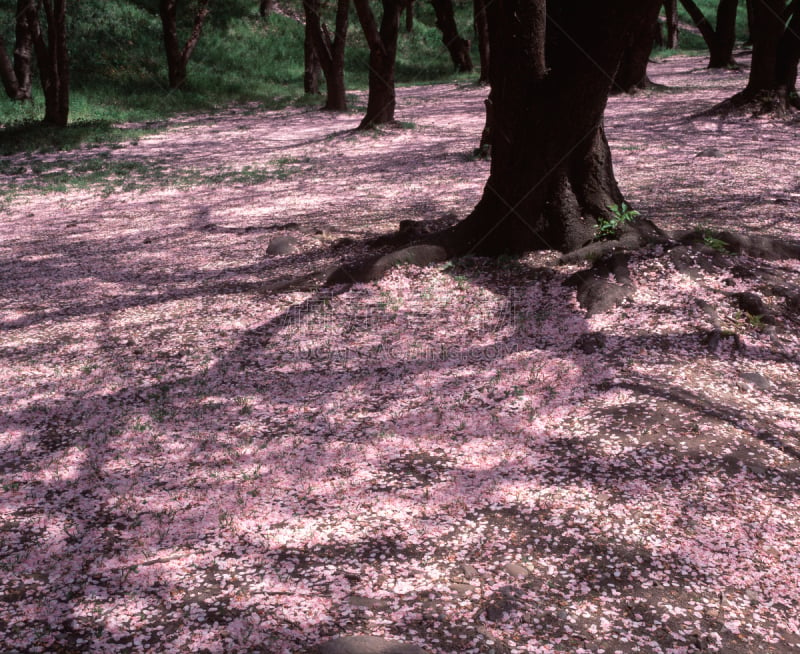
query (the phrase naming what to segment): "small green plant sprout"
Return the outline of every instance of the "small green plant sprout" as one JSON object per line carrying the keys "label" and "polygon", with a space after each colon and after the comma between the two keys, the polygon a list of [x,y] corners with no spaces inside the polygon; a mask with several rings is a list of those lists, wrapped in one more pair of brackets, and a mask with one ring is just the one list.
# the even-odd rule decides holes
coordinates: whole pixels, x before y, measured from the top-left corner
{"label": "small green plant sprout", "polygon": [[716,251],[724,254],[728,254],[729,250],[727,244],[724,240],[715,237],[709,232],[704,230],[703,239],[703,243]]}
{"label": "small green plant sprout", "polygon": [[631,222],[641,213],[633,209],[623,201],[621,204],[612,204],[607,206],[611,215],[607,217],[602,217],[598,219],[597,230],[598,237],[612,236],[616,234],[620,226],[626,223]]}

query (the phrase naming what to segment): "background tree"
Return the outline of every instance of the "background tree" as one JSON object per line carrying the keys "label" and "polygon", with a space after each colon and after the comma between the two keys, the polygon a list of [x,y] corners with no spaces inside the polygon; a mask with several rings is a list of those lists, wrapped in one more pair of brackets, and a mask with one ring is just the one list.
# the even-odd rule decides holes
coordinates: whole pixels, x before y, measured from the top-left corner
{"label": "background tree", "polygon": [[614,78],[612,92],[632,93],[638,90],[649,88],[654,86],[647,74],[647,68],[655,40],[655,31],[660,29],[658,21],[661,5],[652,7],[648,13],[643,16],[641,24],[635,29],[625,50]]}
{"label": "background tree", "polygon": [[344,111],[347,109],[344,78],[344,63],[345,48],[349,18],[349,0],[337,0],[337,7],[335,21],[335,33],[332,39],[326,25],[320,18],[320,0],[304,0],[304,9],[306,16],[306,38],[312,38],[319,62],[325,77],[327,93],[325,109],[335,111]]}
{"label": "background tree", "polygon": [[442,41],[447,49],[456,69],[460,72],[469,72],[473,70],[473,66],[470,55],[470,42],[459,35],[455,19],[453,0],[431,0],[436,16],[436,27],[442,32]]}
{"label": "background tree", "polygon": [[693,0],[680,0],[689,15],[700,32],[709,50],[709,68],[732,68],[737,66],[732,54],[735,44],[736,19],[738,4],[738,0],[720,0],[717,8],[715,29],[703,12]]}
{"label": "background tree", "polygon": [[320,8],[319,0],[311,0],[311,2],[304,0],[303,5],[305,17],[304,29],[304,71],[303,80],[304,92],[307,94],[317,94],[319,90],[320,60],[317,46],[315,40],[314,32],[319,29],[320,18],[319,14]]}
{"label": "background tree", "polygon": [[488,22],[486,14],[486,0],[473,0],[474,26],[474,30],[477,38],[480,61],[480,71],[479,82],[484,83],[488,83],[489,79],[490,55],[489,48],[489,39]]}
{"label": "background tree", "polygon": [[204,23],[209,13],[208,0],[197,0],[192,26],[185,44],[181,48],[178,36],[178,22],[177,11],[178,0],[159,0],[159,13],[162,24],[167,63],[169,87],[175,89],[182,87],[186,80],[188,62],[201,36]]}
{"label": "background tree", "polygon": [[15,27],[15,41],[13,55],[13,65],[7,54],[4,39],[0,35],[0,76],[8,97],[14,100],[31,100],[32,80],[32,66],[33,48],[32,25],[36,18],[36,7],[33,0],[17,0]]}
{"label": "background tree", "polygon": [[368,84],[369,82],[368,104],[366,113],[358,128],[365,129],[381,124],[393,122],[396,103],[395,88],[395,66],[399,28],[399,18],[403,5],[402,0],[382,0],[383,13],[379,30],[368,0],[354,0],[357,15],[370,50]]}
{"label": "background tree", "polygon": [[45,110],[44,123],[59,126],[66,126],[68,121],[69,107],[69,64],[67,46],[66,15],[66,0],[40,0],[39,5],[45,17],[47,39],[44,35],[37,11],[27,11],[33,45],[45,100]]}
{"label": "background tree", "polygon": [[665,47],[669,49],[677,49],[679,45],[679,28],[677,6],[678,8],[678,0],[666,0],[663,4],[664,8],[665,17],[666,37],[664,43]]}

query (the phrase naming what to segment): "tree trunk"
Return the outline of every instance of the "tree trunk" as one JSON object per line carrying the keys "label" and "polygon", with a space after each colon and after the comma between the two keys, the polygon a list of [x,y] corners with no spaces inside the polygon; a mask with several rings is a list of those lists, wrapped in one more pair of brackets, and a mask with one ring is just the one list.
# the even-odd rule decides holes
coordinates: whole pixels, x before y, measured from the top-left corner
{"label": "tree trunk", "polygon": [[186,80],[188,62],[200,38],[205,20],[208,15],[208,0],[198,0],[192,29],[186,42],[181,49],[177,33],[177,0],[159,0],[159,14],[162,22],[163,36],[167,60],[169,88],[174,89],[181,88]]}
{"label": "tree trunk", "polygon": [[335,34],[332,40],[326,25],[320,20],[320,0],[304,0],[304,8],[306,15],[306,22],[307,30],[311,25],[311,35],[321,68],[325,77],[327,92],[326,102],[324,109],[334,111],[343,111],[347,110],[344,78],[344,60],[345,48],[349,18],[349,0],[338,0],[337,5]]}
{"label": "tree trunk", "polygon": [[748,84],[744,92],[745,96],[754,97],[760,93],[774,91],[778,85],[776,77],[778,47],[785,29],[782,17],[785,6],[784,0],[760,0],[753,3],[753,53]]}
{"label": "tree trunk", "polygon": [[311,94],[315,95],[319,93],[320,58],[315,43],[314,31],[321,31],[320,24],[320,5],[319,0],[311,0],[311,2],[304,1],[305,19],[304,50],[304,72],[303,81],[305,94]]}
{"label": "tree trunk", "polygon": [[634,31],[648,20],[659,0],[611,0],[602,3],[571,0],[547,4],[547,17],[545,21],[545,0],[497,0],[487,5],[491,42],[492,162],[490,176],[481,199],[472,213],[441,238],[450,256],[471,253],[493,255],[537,249],[574,250],[596,236],[597,219],[610,216],[609,205],[621,203],[622,197],[613,174],[610,153],[603,129],[603,116],[613,76]]}
{"label": "tree trunk", "polygon": [[268,19],[274,9],[274,0],[260,0],[259,5],[259,13],[262,18]]}
{"label": "tree trunk", "polygon": [[405,29],[407,33],[411,33],[413,31],[414,17],[414,0],[408,0],[406,5],[405,22]]}
{"label": "tree trunk", "polygon": [[395,66],[400,12],[402,7],[401,0],[382,0],[383,14],[379,31],[368,0],[354,0],[355,8],[370,50],[369,67],[369,90],[367,111],[358,128],[367,129],[382,124],[394,122],[395,101]]}
{"label": "tree trunk", "polygon": [[33,0],[18,0],[16,10],[15,42],[13,56],[13,65],[7,54],[5,44],[0,36],[0,77],[9,98],[15,100],[30,100],[32,91],[32,70],[33,42],[31,22],[36,15],[36,8]]}
{"label": "tree trunk", "polygon": [[27,11],[31,32],[31,38],[35,53],[45,100],[45,110],[44,123],[62,127],[67,125],[69,110],[69,66],[66,39],[66,0],[42,0],[41,4],[47,23],[47,40],[45,40],[36,10]]}
{"label": "tree trunk", "polygon": [[779,93],[788,104],[800,109],[800,100],[797,93],[796,86],[798,67],[800,60],[800,0],[794,0],[790,8],[792,13],[778,49],[776,74]]}
{"label": "tree trunk", "polygon": [[486,0],[473,0],[475,33],[477,37],[480,60],[480,70],[479,83],[489,83],[490,54],[489,49],[489,40],[488,23],[486,13]]}
{"label": "tree trunk", "polygon": [[682,4],[700,32],[709,50],[709,68],[732,68],[737,66],[732,56],[735,42],[735,23],[738,0],[720,0],[717,11],[717,22],[716,30],[693,0],[680,0]]}
{"label": "tree trunk", "polygon": [[659,5],[644,17],[644,21],[634,33],[630,43],[623,54],[619,67],[614,78],[612,93],[633,93],[637,90],[645,89],[654,86],[647,75],[647,67],[654,43],[653,32],[653,25],[657,23],[658,16],[661,7]]}
{"label": "tree trunk", "polygon": [[452,0],[431,0],[436,16],[436,27],[442,32],[442,41],[447,49],[457,71],[462,72],[469,72],[473,70],[473,66],[470,55],[470,42],[459,36],[455,20],[453,2]]}
{"label": "tree trunk", "polygon": [[737,65],[733,57],[733,52],[735,45],[737,7],[738,9],[738,0],[720,0],[717,11],[717,16],[714,45],[710,49],[709,68],[733,68]]}
{"label": "tree trunk", "polygon": [[664,5],[666,25],[666,37],[665,44],[668,49],[677,49],[679,45],[679,36],[678,15],[677,8],[678,4],[677,0],[665,0]]}

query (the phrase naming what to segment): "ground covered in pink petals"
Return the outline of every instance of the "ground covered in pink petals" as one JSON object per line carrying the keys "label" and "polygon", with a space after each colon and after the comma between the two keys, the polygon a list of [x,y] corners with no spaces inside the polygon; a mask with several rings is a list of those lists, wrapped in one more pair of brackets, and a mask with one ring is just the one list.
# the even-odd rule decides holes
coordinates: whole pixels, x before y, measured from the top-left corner
{"label": "ground covered in pink petals", "polygon": [[[631,264],[636,296],[608,313],[586,318],[565,280],[580,267],[553,265],[552,252],[496,262],[469,258],[432,268],[399,267],[378,283],[278,292],[281,283],[363,254],[368,239],[395,229],[400,220],[465,216],[480,196],[490,164],[472,157],[483,122],[483,87],[444,85],[400,90],[397,127],[357,134],[360,113],[337,115],[302,109],[268,113],[241,107],[215,116],[184,118],[135,143],[63,153],[17,155],[2,170],[7,193],[0,222],[0,627],[5,652],[115,652],[300,653],[335,635],[370,634],[414,642],[430,653],[792,652],[800,650],[800,261],[760,261],[731,253],[710,238],[707,248],[642,252]],[[703,59],[682,57],[652,65],[651,76],[670,90],[611,100],[606,122],[619,178],[629,203],[664,228],[735,229],[749,234],[796,237],[800,204],[798,124],[772,118],[687,118],[743,87],[744,74],[705,71]],[[269,243],[288,236],[295,252],[267,254]],[[763,311],[746,310],[754,295],[763,301]],[[60,188],[45,185],[57,173]]]}

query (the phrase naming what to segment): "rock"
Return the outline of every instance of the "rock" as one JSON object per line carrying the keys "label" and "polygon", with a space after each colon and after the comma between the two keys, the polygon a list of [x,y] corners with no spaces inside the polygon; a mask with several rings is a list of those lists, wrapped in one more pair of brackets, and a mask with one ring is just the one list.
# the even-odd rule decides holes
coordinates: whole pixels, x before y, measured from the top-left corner
{"label": "rock", "polygon": [[762,298],[756,294],[751,292],[741,292],[734,294],[734,296],[740,309],[751,315],[765,315],[767,310]]}
{"label": "rock", "polygon": [[575,342],[573,346],[586,354],[592,354],[604,348],[606,344],[606,338],[604,334],[598,332],[582,334]]}
{"label": "rock", "polygon": [[755,372],[741,372],[740,377],[748,383],[760,390],[768,390],[771,384],[767,378],[760,374]]}
{"label": "rock", "polygon": [[465,579],[469,580],[480,579],[480,574],[474,566],[466,563],[461,565],[462,572]]}
{"label": "rock", "polygon": [[464,583],[451,583],[450,586],[451,590],[458,596],[462,598],[466,597],[476,590],[475,587],[470,584]]}
{"label": "rock", "polygon": [[399,641],[389,640],[373,636],[365,636],[349,636],[335,639],[321,643],[316,647],[315,654],[426,654],[424,650],[415,645]]}
{"label": "rock", "polygon": [[266,253],[269,255],[281,255],[292,254],[300,251],[300,242],[295,237],[289,236],[278,236],[270,240]]}
{"label": "rock", "polygon": [[511,576],[520,579],[528,578],[531,574],[530,570],[526,567],[518,563],[511,562],[504,566],[504,571]]}
{"label": "rock", "polygon": [[725,157],[724,155],[719,149],[712,147],[708,147],[710,148],[705,148],[697,153],[696,157],[719,158]]}
{"label": "rock", "polygon": [[388,608],[388,602],[383,599],[369,597],[357,595],[353,595],[347,598],[349,605],[361,607],[373,610],[382,610]]}

